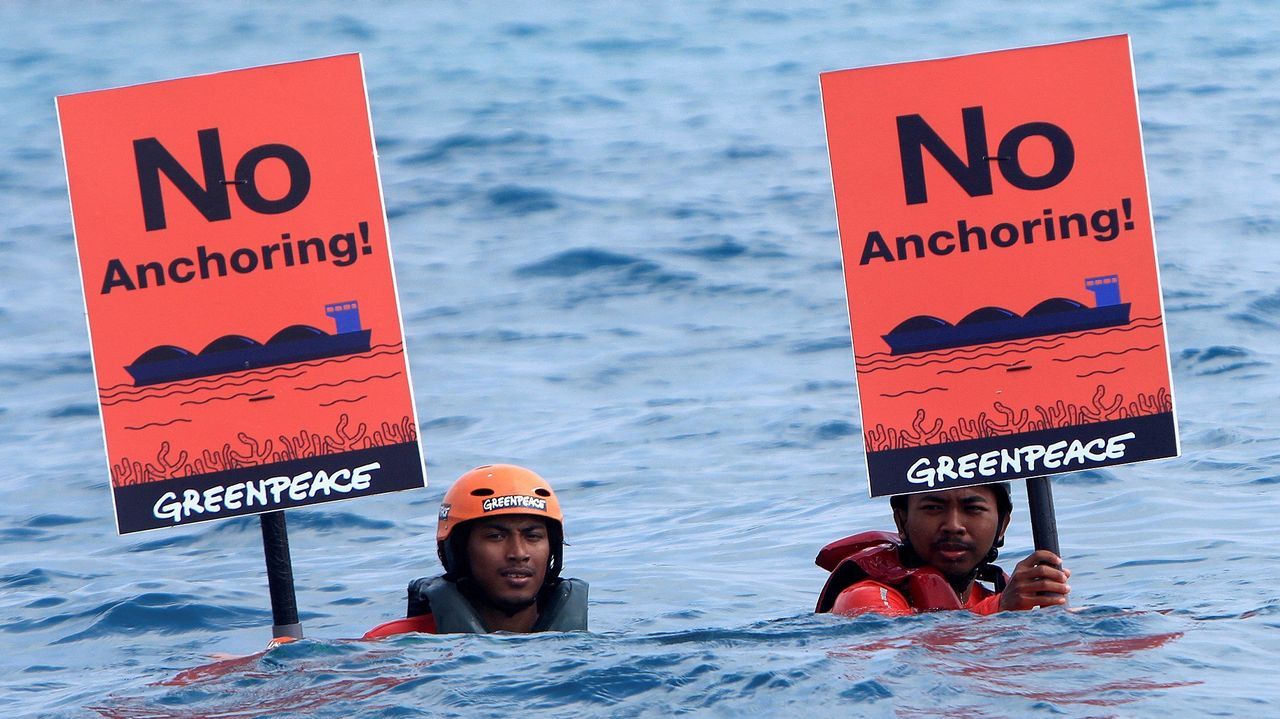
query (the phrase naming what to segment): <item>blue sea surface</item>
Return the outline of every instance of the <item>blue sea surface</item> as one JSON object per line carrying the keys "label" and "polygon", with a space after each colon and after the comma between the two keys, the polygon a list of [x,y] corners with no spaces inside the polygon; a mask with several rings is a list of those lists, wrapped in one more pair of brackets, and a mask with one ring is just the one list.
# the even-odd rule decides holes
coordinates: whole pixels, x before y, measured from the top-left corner
{"label": "blue sea surface", "polygon": [[[1033,3],[919,2],[662,3],[8,2],[0,5],[0,697],[3,717],[250,717],[697,716],[1073,717],[1268,716],[1280,698],[1280,505],[1280,378],[1272,374],[1280,357],[1280,5],[1265,0]],[[847,619],[810,613],[825,574],[812,561],[822,544],[858,530],[890,527],[887,503],[868,497],[817,74],[822,71],[1117,34],[1132,36],[1183,451],[1179,459],[1063,475],[1052,483],[1075,611]],[[53,96],[354,50],[363,54],[430,488],[288,512],[294,569],[306,640],[262,654],[271,623],[258,521],[249,517],[118,538],[115,532]],[[567,574],[591,581],[591,634],[409,637],[374,643],[350,639],[402,611],[406,580],[438,572],[433,543],[436,506],[452,478],[491,460],[528,464],[553,481],[568,514]],[[1016,514],[1004,554],[1014,560],[1031,550],[1025,491],[1015,485]]]}

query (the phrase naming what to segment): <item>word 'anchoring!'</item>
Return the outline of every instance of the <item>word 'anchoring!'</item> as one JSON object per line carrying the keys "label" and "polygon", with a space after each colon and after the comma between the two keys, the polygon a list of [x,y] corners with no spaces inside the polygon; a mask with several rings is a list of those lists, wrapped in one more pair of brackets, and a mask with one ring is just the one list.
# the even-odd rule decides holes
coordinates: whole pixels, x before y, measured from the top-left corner
{"label": "word 'anchoring!'", "polygon": [[1042,217],[1027,218],[1016,222],[1001,222],[988,227],[962,219],[954,226],[925,233],[910,233],[897,236],[892,244],[876,229],[867,234],[859,264],[866,265],[877,260],[888,262],[979,251],[1045,242],[1052,243],[1079,237],[1089,237],[1100,242],[1109,242],[1116,239],[1122,231],[1131,231],[1136,227],[1132,218],[1132,199],[1127,197],[1122,199],[1119,207],[1100,208],[1090,213],[1072,212],[1057,214],[1050,208],[1043,209]]}
{"label": "word 'anchoring!'", "polygon": [[108,294],[115,289],[130,291],[164,286],[169,283],[181,284],[193,281],[225,277],[232,273],[245,274],[279,268],[328,262],[340,267],[352,265],[363,255],[373,254],[367,221],[360,221],[357,232],[335,233],[326,240],[320,236],[293,240],[290,233],[282,233],[281,241],[253,247],[240,247],[229,252],[211,251],[204,245],[196,246],[194,256],[180,256],[163,261],[137,262],[131,270],[120,258],[112,258],[107,263],[101,294]]}

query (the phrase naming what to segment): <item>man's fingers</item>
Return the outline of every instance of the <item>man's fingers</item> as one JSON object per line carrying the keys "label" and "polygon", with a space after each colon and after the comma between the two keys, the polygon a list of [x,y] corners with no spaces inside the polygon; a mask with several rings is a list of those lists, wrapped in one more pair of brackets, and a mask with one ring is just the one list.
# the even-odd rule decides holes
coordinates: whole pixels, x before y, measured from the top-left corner
{"label": "man's fingers", "polygon": [[1062,561],[1060,557],[1051,551],[1045,550],[1037,550],[1027,557],[1027,561],[1039,565],[1045,565],[1058,569],[1062,569]]}
{"label": "man's fingers", "polygon": [[1046,565],[1039,564],[1026,569],[1026,577],[1031,580],[1049,580],[1061,582],[1065,582],[1069,576],[1069,572]]}
{"label": "man's fingers", "polygon": [[1022,606],[1028,608],[1034,605],[1045,606],[1053,606],[1067,603],[1067,593],[1070,588],[1063,586],[1062,591],[1030,592],[1020,594],[1018,598],[1018,603]]}
{"label": "man's fingers", "polygon": [[1067,605],[1067,595],[1072,590],[1067,582],[1071,575],[1071,571],[1062,566],[1062,560],[1055,553],[1045,550],[1037,550],[1017,564],[1006,590],[1008,603],[1002,601],[1003,608],[1029,609],[1063,605]]}
{"label": "man's fingers", "polygon": [[1056,570],[1050,570],[1039,573],[1038,578],[1042,581],[1049,581],[1061,583],[1065,583],[1068,577],[1066,573]]}
{"label": "man's fingers", "polygon": [[1061,582],[1051,581],[1038,582],[1036,586],[1035,585],[1033,594],[1037,596],[1045,596],[1052,595],[1056,596],[1069,594],[1070,590],[1070,585]]}

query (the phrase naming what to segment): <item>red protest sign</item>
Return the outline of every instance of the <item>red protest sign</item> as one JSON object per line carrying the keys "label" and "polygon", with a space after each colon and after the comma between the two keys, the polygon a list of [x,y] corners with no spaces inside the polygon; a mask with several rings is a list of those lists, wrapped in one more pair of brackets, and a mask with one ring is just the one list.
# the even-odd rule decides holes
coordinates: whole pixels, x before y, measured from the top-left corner
{"label": "red protest sign", "polygon": [[1166,340],[1128,37],[1119,36],[1055,45],[826,73],[821,82],[848,298],[871,493],[877,496],[1051,474],[1177,455],[1178,451]]}
{"label": "red protest sign", "polygon": [[425,486],[360,57],[346,55],[58,97],[58,108],[118,529],[125,533]]}

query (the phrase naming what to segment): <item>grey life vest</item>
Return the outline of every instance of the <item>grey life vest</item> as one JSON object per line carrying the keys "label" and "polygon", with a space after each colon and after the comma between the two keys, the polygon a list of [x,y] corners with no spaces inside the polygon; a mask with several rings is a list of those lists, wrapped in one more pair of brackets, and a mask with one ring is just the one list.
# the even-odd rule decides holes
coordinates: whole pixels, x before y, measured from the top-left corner
{"label": "grey life vest", "polygon": [[[456,583],[440,576],[429,578],[419,578],[409,582],[407,618],[432,613],[439,634],[456,633],[489,633],[476,610],[459,590]],[[586,631],[588,583],[578,579],[560,579],[553,585],[543,588],[544,597],[540,598],[539,615],[532,632],[555,631]]]}

